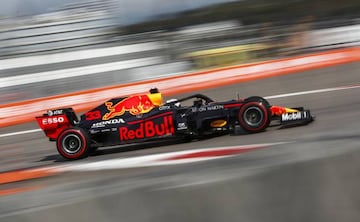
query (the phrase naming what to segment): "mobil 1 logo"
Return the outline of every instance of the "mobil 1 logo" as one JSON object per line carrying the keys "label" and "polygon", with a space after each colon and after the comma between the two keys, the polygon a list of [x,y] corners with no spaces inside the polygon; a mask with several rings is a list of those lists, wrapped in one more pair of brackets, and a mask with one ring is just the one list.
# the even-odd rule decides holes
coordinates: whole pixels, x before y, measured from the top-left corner
{"label": "mobil 1 logo", "polygon": [[307,111],[298,111],[300,112],[285,113],[281,115],[281,122],[296,121],[305,120],[311,118],[310,113]]}

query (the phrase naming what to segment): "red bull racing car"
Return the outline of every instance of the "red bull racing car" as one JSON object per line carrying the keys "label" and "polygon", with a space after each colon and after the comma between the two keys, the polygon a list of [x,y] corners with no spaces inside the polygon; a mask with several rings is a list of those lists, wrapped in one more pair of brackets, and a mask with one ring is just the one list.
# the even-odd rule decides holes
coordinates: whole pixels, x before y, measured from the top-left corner
{"label": "red bull racing car", "polygon": [[73,160],[86,157],[93,151],[100,147],[142,142],[161,139],[180,138],[190,139],[222,133],[235,133],[240,130],[250,133],[255,133],[263,131],[272,123],[283,126],[291,126],[304,125],[314,120],[309,111],[301,107],[291,108],[270,105],[266,99],[256,96],[243,99],[237,99],[221,102],[217,102],[202,94],[196,94],[180,99],[173,99],[163,103],[161,93],[156,89],[151,89],[148,94],[117,98],[112,99],[81,115],[79,120],[71,108],[52,110],[36,118],[39,126],[43,130],[50,141],[56,141],[56,146],[60,155],[67,159]]}

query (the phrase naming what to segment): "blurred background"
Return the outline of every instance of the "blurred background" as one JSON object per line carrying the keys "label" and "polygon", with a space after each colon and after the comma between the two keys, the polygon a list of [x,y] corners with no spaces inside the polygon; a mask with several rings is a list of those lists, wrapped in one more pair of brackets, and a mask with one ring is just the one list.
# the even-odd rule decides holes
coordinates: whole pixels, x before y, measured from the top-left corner
{"label": "blurred background", "polygon": [[360,2],[355,0],[345,0],[341,2],[334,0],[245,0],[240,1],[220,0],[200,0],[171,2],[162,0],[54,0],[50,1],[34,0],[4,0],[0,12],[0,105],[18,101],[111,85],[170,75],[177,75],[194,70],[248,63],[335,48],[357,45],[360,40]]}
{"label": "blurred background", "polygon": [[[360,156],[359,147],[360,129],[358,124],[360,104],[358,96],[360,65],[355,62],[344,65],[308,71],[292,75],[236,84],[200,91],[217,99],[228,99],[240,90],[250,95],[277,95],[281,93],[308,92],[298,96],[273,98],[274,104],[285,104],[291,107],[304,106],[317,115],[316,121],[308,126],[241,136],[226,136],[180,144],[165,144],[161,146],[139,145],[122,150],[118,147],[101,150],[89,158],[76,163],[92,163],[101,166],[103,160],[122,160],[155,154],[212,147],[238,146],[242,144],[275,143],[271,147],[211,162],[155,167],[87,172],[79,171],[36,180],[2,183],[0,174],[0,221],[64,221],[140,221],[204,221],[208,222],[229,221],[327,221],[360,221],[359,164]],[[2,0],[0,10],[0,107],[10,103],[90,89],[168,76],[174,76],[201,70],[259,62],[360,45],[360,0],[184,0],[180,1],[156,0]],[[33,122],[0,129],[0,172],[44,166],[59,167],[69,164],[59,157],[54,144],[50,144]],[[15,190],[23,187],[31,189]],[[8,188],[13,194],[6,193]]]}

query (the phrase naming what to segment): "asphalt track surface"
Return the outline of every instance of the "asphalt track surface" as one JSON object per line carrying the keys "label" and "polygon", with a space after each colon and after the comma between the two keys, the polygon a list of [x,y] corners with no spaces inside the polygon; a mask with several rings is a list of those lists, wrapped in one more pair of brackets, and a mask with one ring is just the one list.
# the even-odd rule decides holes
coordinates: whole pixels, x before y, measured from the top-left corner
{"label": "asphalt track surface", "polygon": [[[103,149],[91,157],[75,162],[82,163],[140,156],[184,150],[265,143],[282,143],[225,158],[187,164],[85,172],[70,172],[46,178],[0,185],[1,190],[27,187],[30,191],[0,196],[0,221],[176,221],[287,221],[360,221],[360,129],[359,124],[360,96],[360,88],[345,88],[340,90],[291,96],[287,95],[269,100],[273,105],[304,106],[310,109],[317,116],[316,121],[306,126],[284,129],[273,127],[262,133],[247,135],[228,135],[180,144],[164,144],[152,147],[144,145]],[[219,101],[236,98],[236,91],[243,97],[254,95],[269,96],[360,84],[360,62],[345,65],[253,81],[199,92],[208,95]],[[22,168],[45,166],[57,166],[67,163],[59,157],[55,149],[55,144],[48,142],[41,132],[36,132],[14,136],[0,137],[0,172]],[[0,135],[37,128],[33,123],[0,129]]]}

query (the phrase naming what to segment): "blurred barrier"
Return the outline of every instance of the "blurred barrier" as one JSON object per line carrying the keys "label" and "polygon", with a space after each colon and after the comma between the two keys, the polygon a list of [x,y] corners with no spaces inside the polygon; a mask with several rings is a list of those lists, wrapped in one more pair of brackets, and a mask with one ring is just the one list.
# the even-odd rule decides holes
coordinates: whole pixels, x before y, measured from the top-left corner
{"label": "blurred barrier", "polygon": [[[139,80],[140,78],[145,79],[152,77],[154,72],[158,76],[164,75],[170,73],[176,73],[183,72],[190,69],[189,65],[184,62],[173,62],[169,61],[169,56],[165,55],[167,45],[162,42],[144,42],[141,43],[110,47],[57,53],[46,55],[38,55],[23,57],[11,58],[0,60],[0,104],[6,104],[8,103],[50,96],[89,89],[96,88]],[[146,66],[151,70],[148,72],[134,73],[134,71]],[[16,95],[24,95],[26,96],[20,97]]]}
{"label": "blurred barrier", "polygon": [[195,67],[200,69],[205,68],[228,65],[240,64],[248,62],[253,61],[259,58],[259,55],[263,55],[266,54],[266,50],[270,49],[270,45],[257,43],[255,44],[249,44],[234,46],[212,49],[204,50],[188,53],[183,56],[185,58],[191,61]]}
{"label": "blurred barrier", "polygon": [[7,87],[23,85],[33,83],[38,83],[48,81],[70,78],[87,76],[97,74],[104,72],[118,71],[120,70],[127,69],[136,68],[144,66],[148,66],[162,63],[164,59],[161,57],[146,57],[148,58],[135,59],[116,62],[107,63],[96,65],[84,66],[73,68],[42,72],[39,73],[20,75],[8,77],[0,78],[0,88]]}
{"label": "blurred barrier", "polygon": [[319,49],[326,49],[340,47],[352,46],[360,44],[360,25],[353,25],[349,26],[346,26],[316,30],[309,32],[306,37],[306,47],[313,48],[315,47]]}
{"label": "blurred barrier", "polygon": [[46,13],[31,16],[27,16],[8,19],[0,20],[0,57],[6,58],[23,56],[25,54],[32,55],[40,53],[62,51],[77,48],[88,47],[89,45],[102,44],[108,41],[108,39],[119,34],[118,28],[118,23],[110,12],[115,6],[114,1],[74,1],[64,5],[60,8],[55,8]]}
{"label": "blurred barrier", "polygon": [[35,54],[41,52],[52,52],[56,50],[63,50],[67,48],[73,48],[96,44],[100,44],[105,42],[110,38],[119,34],[119,33],[116,29],[116,24],[111,19],[105,18],[92,19],[79,21],[65,20],[59,23],[52,22],[43,24],[36,24],[29,26],[21,26],[11,29],[0,30],[1,37],[0,38],[0,57],[17,57],[22,56],[25,54]]}
{"label": "blurred barrier", "polygon": [[[335,27],[336,21],[328,21],[329,24],[325,27],[314,21],[300,21],[296,23],[282,24],[270,23],[245,26],[234,26],[230,31],[226,32],[221,31],[203,34],[200,32],[195,35],[188,35],[184,36],[181,32],[174,32],[169,45],[174,45],[178,54],[187,56],[194,64],[195,68],[217,66],[222,61],[226,63],[232,62],[231,54],[220,56],[211,56],[211,49],[225,49],[229,47],[260,45],[264,44],[267,48],[261,51],[255,55],[257,59],[267,59],[270,57],[286,57],[290,55],[297,55],[306,53],[351,46],[355,46],[360,44],[360,25],[357,24],[360,20],[348,20],[348,24],[336,24],[340,27],[330,28],[332,24]],[[251,62],[253,58],[251,52],[255,52],[251,50],[247,53],[241,53],[233,55],[239,57],[240,63]],[[249,60],[247,60],[247,54],[251,55]],[[197,55],[200,51],[202,55]]]}
{"label": "blurred barrier", "polygon": [[274,76],[288,74],[301,71],[319,68],[358,61],[360,61],[360,48],[346,48],[348,49],[335,50],[307,55],[256,63],[247,65],[228,67],[186,74],[187,75],[168,77],[159,79],[102,88],[38,99],[4,105],[0,105],[0,127],[1,127],[33,121],[35,116],[40,115],[49,109],[53,109],[63,107],[73,107],[76,112],[81,112],[92,108],[110,98],[138,93],[142,93],[153,87],[158,87],[165,95],[170,95],[219,86]]}
{"label": "blurred barrier", "polygon": [[148,42],[146,43],[140,43],[136,44],[111,47],[96,49],[92,49],[76,51],[59,53],[55,53],[50,55],[41,55],[25,57],[6,59],[0,60],[0,70],[19,68],[34,66],[51,64],[90,59],[111,56],[121,55],[140,52],[143,53],[147,51],[156,50],[162,50],[165,46],[158,42]]}

